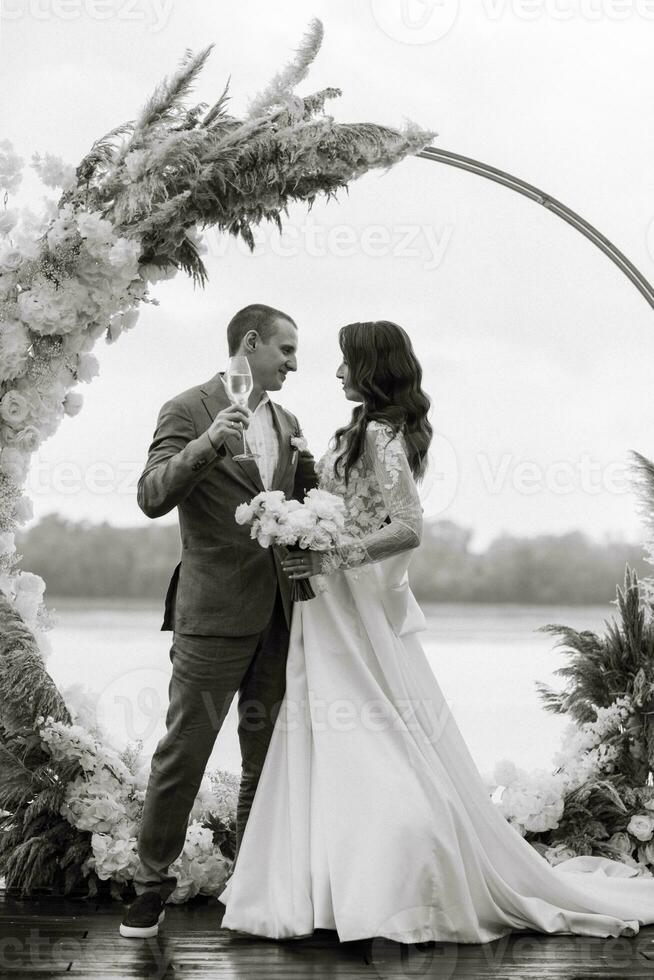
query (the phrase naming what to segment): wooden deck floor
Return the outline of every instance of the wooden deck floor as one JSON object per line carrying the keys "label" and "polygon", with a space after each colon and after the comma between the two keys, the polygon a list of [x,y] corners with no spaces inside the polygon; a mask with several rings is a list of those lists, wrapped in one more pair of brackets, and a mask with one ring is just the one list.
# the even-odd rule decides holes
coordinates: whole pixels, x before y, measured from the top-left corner
{"label": "wooden deck floor", "polygon": [[117,902],[92,903],[47,897],[21,899],[0,892],[0,977],[41,978],[144,978],[162,980],[184,977],[255,980],[340,978],[378,980],[404,980],[410,978],[459,978],[463,980],[569,980],[654,978],[654,927],[649,927],[630,939],[599,939],[519,933],[483,946],[441,944],[425,949],[408,948],[382,939],[367,943],[340,944],[335,933],[323,931],[308,939],[280,942],[238,936],[220,929],[222,906],[215,900],[178,906],[167,905],[165,922],[158,937],[150,940],[124,939],[117,931],[125,906]]}

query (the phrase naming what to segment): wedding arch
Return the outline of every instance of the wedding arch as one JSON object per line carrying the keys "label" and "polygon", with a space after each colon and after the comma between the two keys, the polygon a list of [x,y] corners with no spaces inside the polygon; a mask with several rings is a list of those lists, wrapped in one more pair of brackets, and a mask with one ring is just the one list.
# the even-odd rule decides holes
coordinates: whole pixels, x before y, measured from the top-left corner
{"label": "wedding arch", "polygon": [[[33,516],[24,488],[31,456],[65,417],[81,411],[82,397],[73,387],[96,376],[99,364],[92,351],[101,336],[111,343],[136,324],[140,303],[151,303],[150,286],[183,270],[201,285],[206,281],[200,231],[209,226],[242,238],[254,249],[253,225],[271,221],[281,229],[288,203],[328,198],[374,167],[390,167],[410,154],[465,168],[531,197],[574,225],[606,253],[654,306],[653,288],[617,248],[569,209],[517,178],[480,163],[430,146],[434,134],[409,123],[402,131],[371,124],[338,124],[323,110],[341,91],[330,87],[301,98],[295,91],[320,48],[323,26],[314,19],[294,58],[250,104],[244,119],[229,115],[227,88],[213,105],[186,105],[187,97],[211,50],[187,52],[177,72],[157,87],[137,118],[98,139],[76,169],[47,154],[31,163],[45,184],[61,191],[42,216],[8,207],[8,196],[19,187],[23,163],[6,140],[0,144],[0,184],[6,196],[0,217],[0,771],[0,870],[9,885],[27,893],[38,887],[95,892],[107,881],[115,895],[131,881],[136,867],[136,830],[144,795],[143,768],[137,768],[138,744],[119,754],[57,688],[44,665],[49,652],[43,579],[19,568],[14,532]],[[623,628],[640,651],[624,668],[627,701],[588,686],[589,671],[580,669],[576,688],[565,695],[543,690],[549,708],[568,712],[577,721],[558,778],[542,773],[536,779],[504,766],[501,804],[507,817],[548,854],[566,847],[601,846],[601,836],[581,835],[564,822],[585,792],[599,809],[613,806],[613,831],[634,854],[639,837],[627,833],[628,807],[610,781],[619,762],[632,758],[629,807],[654,809],[654,794],[645,791],[654,761],[647,720],[654,689],[654,629],[642,606],[652,598],[629,572],[622,595]],[[183,901],[197,892],[219,893],[232,860],[236,777],[219,772],[210,774],[196,799],[185,847],[175,868],[180,882],[171,900]],[[602,650],[611,657],[623,643],[623,634],[616,631],[608,643],[569,631],[564,636],[575,657]],[[654,501],[654,465],[638,456],[646,500]],[[644,872],[654,859],[638,857]]]}
{"label": "wedding arch", "polygon": [[417,153],[418,157],[462,169],[495,182],[528,198],[542,206],[572,226],[600,249],[632,282],[650,305],[654,308],[654,288],[642,273],[624,254],[620,249],[585,219],[567,206],[541,189],[507,172],[477,160],[449,151],[431,146],[427,146]]}

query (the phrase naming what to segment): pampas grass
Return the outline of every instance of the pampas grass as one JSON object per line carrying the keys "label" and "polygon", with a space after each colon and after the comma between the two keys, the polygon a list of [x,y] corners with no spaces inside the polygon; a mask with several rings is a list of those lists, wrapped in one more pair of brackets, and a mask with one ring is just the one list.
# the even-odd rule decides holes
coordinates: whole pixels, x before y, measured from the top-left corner
{"label": "pampas grass", "polygon": [[228,86],[210,109],[203,103],[188,107],[186,101],[210,53],[211,45],[196,54],[187,50],[176,73],[159,83],[134,122],[123,123],[95,143],[77,169],[78,185],[63,195],[61,203],[82,204],[110,219],[118,233],[142,240],[142,263],[182,268],[200,284],[206,283],[207,271],[188,233],[193,229],[214,226],[226,233],[239,236],[254,250],[253,226],[270,221],[279,228],[291,202],[304,202],[310,207],[320,194],[328,199],[373,168],[388,168],[431,142],[435,134],[410,123],[402,131],[371,123],[339,124],[323,112],[326,102],[340,95],[340,89],[330,87],[302,98],[294,90],[306,77],[323,41],[322,23],[313,20],[293,59],[252,102],[244,120],[227,113]]}

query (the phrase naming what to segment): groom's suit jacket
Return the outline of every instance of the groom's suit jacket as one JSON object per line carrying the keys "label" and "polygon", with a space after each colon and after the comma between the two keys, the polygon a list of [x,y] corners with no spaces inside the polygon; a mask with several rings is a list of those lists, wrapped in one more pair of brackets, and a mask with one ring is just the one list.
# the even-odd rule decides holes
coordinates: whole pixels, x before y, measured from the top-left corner
{"label": "groom's suit jacket", "polygon": [[[256,461],[234,461],[233,456],[243,450],[242,435],[235,434],[216,450],[206,432],[218,412],[231,404],[219,372],[203,385],[192,387],[166,402],[161,408],[145,468],[138,482],[137,501],[145,515],[154,519],[178,507],[182,552],[168,587],[162,631],[173,629],[181,633],[232,636],[252,634],[263,630],[271,618],[278,584],[289,624],[291,611],[291,584],[281,567],[276,549],[265,549],[250,537],[250,527],[236,524],[235,507],[264,490]],[[270,405],[279,444],[279,459],[271,487],[300,500],[317,482],[313,457],[308,451],[298,451],[290,441],[302,433],[296,416],[271,400]]]}

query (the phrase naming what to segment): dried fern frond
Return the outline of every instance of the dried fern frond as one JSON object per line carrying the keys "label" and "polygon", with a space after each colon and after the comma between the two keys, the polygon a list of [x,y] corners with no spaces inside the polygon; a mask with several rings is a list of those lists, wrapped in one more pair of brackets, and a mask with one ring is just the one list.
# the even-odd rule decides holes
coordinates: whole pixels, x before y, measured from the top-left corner
{"label": "dried fern frond", "polygon": [[33,635],[4,595],[0,592],[0,722],[9,732],[26,726],[33,727],[36,717],[52,715],[55,719],[70,724],[71,720],[64,701],[47,671]]}

